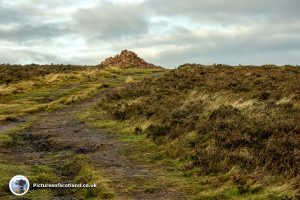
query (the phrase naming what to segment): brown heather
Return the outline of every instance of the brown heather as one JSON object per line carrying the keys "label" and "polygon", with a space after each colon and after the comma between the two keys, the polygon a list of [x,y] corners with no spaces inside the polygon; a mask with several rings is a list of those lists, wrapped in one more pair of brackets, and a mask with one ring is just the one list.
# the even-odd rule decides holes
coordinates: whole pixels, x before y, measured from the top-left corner
{"label": "brown heather", "polygon": [[272,66],[250,67],[210,66],[203,66],[186,64],[174,70],[169,71],[158,77],[144,79],[142,82],[132,84],[124,89],[112,94],[104,101],[100,102],[98,106],[108,112],[113,120],[148,121],[148,126],[144,127],[138,125],[135,129],[137,134],[144,132],[158,144],[165,147],[166,152],[175,159],[180,159],[186,163],[183,168],[185,172],[194,171],[199,175],[224,173],[236,168],[242,173],[259,177],[266,175],[282,175],[288,179],[299,177],[300,167],[300,68],[290,66],[278,67]]}

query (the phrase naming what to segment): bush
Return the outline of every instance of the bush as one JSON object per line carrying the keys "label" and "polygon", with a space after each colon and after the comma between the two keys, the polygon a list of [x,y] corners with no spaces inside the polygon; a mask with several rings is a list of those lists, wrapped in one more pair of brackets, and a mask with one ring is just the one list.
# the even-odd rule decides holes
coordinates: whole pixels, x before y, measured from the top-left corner
{"label": "bush", "polygon": [[270,99],[268,98],[272,95],[270,94],[272,93],[264,91],[259,94],[259,99],[261,100],[265,100]]}
{"label": "bush", "polygon": [[170,126],[166,125],[156,124],[153,124],[149,125],[149,126],[146,131],[148,136],[154,139],[159,138],[157,137],[165,136],[169,133],[170,129]]}

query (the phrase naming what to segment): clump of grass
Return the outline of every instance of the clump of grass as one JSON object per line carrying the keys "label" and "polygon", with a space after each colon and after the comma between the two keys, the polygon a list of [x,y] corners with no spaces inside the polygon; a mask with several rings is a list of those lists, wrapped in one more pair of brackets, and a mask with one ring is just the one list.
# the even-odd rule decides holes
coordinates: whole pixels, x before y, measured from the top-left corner
{"label": "clump of grass", "polygon": [[69,179],[69,180],[73,180],[73,183],[78,184],[89,184],[93,185],[95,183],[97,187],[96,188],[92,187],[88,188],[77,188],[73,190],[78,196],[79,198],[90,199],[111,199],[114,195],[114,191],[111,189],[109,180],[107,179],[98,171],[91,165],[90,165],[85,157],[81,156],[73,156],[73,158],[66,161],[60,166],[59,170],[61,174]]}
{"label": "clump of grass", "polygon": [[34,124],[37,119],[36,117],[32,117],[31,119],[24,123],[8,129],[0,133],[0,146],[1,144],[1,143],[8,146],[14,146],[16,144],[14,138],[16,133],[23,131],[29,128]]}
{"label": "clump of grass", "polygon": [[95,198],[106,199],[110,199],[114,197],[114,193],[110,186],[110,181],[109,183],[108,179],[104,178],[103,175],[98,172],[90,166],[84,165],[81,169],[78,174],[74,179],[75,183],[82,183],[95,184],[98,186],[95,188],[88,188],[78,189],[78,193],[84,198],[86,199]]}
{"label": "clump of grass", "polygon": [[0,142],[6,145],[14,144],[13,143],[13,138],[10,136],[6,134],[1,134],[0,137]]}
{"label": "clump of grass", "polygon": [[31,167],[31,173],[33,174],[30,178],[32,183],[55,183],[59,181],[59,177],[55,174],[54,170],[48,166],[44,165],[34,165],[32,166]]}

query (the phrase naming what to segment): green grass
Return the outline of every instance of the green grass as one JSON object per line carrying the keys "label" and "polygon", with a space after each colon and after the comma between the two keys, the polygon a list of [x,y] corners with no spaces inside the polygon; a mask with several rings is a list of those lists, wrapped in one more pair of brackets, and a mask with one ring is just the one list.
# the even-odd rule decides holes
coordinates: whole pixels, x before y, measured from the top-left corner
{"label": "green grass", "polygon": [[[52,183],[58,181],[59,179],[55,174],[52,169],[47,166],[41,165],[25,165],[21,163],[18,163],[21,161],[17,161],[14,163],[10,163],[11,161],[7,159],[3,159],[3,156],[1,154],[0,171],[0,199],[18,199],[14,197],[13,197],[8,188],[8,184],[11,178],[15,176],[16,175],[23,175],[27,177],[29,179],[30,183]],[[49,190],[45,190],[41,189],[37,190],[33,190],[31,189],[26,195],[27,198],[34,199],[50,199],[51,195],[51,191]]]}
{"label": "green grass", "polygon": [[63,152],[58,153],[54,153],[50,154],[45,157],[45,161],[48,165],[55,166],[60,173],[60,177],[67,177],[59,182],[64,183],[64,182],[78,184],[80,183],[85,184],[95,184],[98,186],[95,188],[77,188],[71,189],[76,196],[81,199],[81,198],[86,199],[110,199],[114,197],[114,192],[111,186],[110,181],[105,178],[101,172],[90,164],[87,159],[86,155],[76,155],[70,152]]}
{"label": "green grass", "polygon": [[[45,165],[23,165],[20,160],[15,163],[11,163],[9,157],[5,158],[1,155],[0,170],[0,199],[19,199],[10,194],[8,187],[8,183],[12,177],[18,174],[26,176],[29,180],[31,184],[36,183],[87,183],[91,184],[96,183],[98,188],[80,188],[70,189],[78,198],[89,199],[110,199],[114,197],[114,192],[112,189],[110,181],[104,178],[100,171],[87,162],[86,157],[73,154],[69,152],[61,153],[53,153],[46,156],[44,161]],[[31,189],[24,197],[31,199],[51,199],[53,195],[53,190],[49,189]],[[57,170],[61,172],[57,175]]]}
{"label": "green grass", "polygon": [[34,124],[37,119],[36,117],[32,117],[31,119],[26,122],[16,126],[3,131],[4,132],[0,132],[0,144],[9,145],[7,146],[12,145],[10,146],[14,145],[14,138],[13,140],[14,134],[15,134],[19,132],[23,131],[29,128]]}
{"label": "green grass", "polygon": [[94,183],[98,186],[95,188],[84,188],[76,189],[77,194],[83,198],[86,199],[110,199],[114,197],[115,195],[113,190],[112,190],[110,181],[103,176],[99,171],[100,170],[96,170],[91,166],[86,164],[81,167],[81,168],[78,174],[74,179],[75,184],[76,183],[83,183],[94,184]]}
{"label": "green grass", "polygon": [[[0,199],[17,199],[19,198],[12,196],[8,188],[8,184],[11,178],[16,175],[20,174],[25,176],[29,179],[31,183],[34,182],[53,182],[58,180],[58,178],[50,167],[42,165],[28,165],[22,164],[22,160],[15,160],[12,164],[11,155],[3,154],[1,152],[0,157]],[[10,146],[14,148],[17,145],[14,138],[16,134],[27,129],[31,127],[32,125],[37,119],[34,117],[24,123],[12,128],[10,128],[1,133],[0,134],[0,147],[3,148],[2,144],[3,145]],[[27,198],[34,199],[51,199],[51,192],[44,190],[30,190],[26,196]]]}

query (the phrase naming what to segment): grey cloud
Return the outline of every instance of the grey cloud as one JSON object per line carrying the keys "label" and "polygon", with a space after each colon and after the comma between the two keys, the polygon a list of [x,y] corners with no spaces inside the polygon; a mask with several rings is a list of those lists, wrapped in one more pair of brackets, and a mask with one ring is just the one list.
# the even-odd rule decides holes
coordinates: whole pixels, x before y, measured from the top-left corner
{"label": "grey cloud", "polygon": [[8,41],[20,43],[26,43],[34,41],[40,42],[42,40],[47,40],[54,38],[59,37],[66,34],[71,33],[70,28],[66,28],[69,26],[68,21],[63,21],[49,22],[49,17],[51,20],[51,16],[53,16],[53,12],[46,11],[49,10],[45,8],[41,9],[37,4],[31,3],[26,2],[18,4],[12,7],[4,4],[0,1],[0,40],[4,41]]}
{"label": "grey cloud", "polygon": [[[160,63],[165,66],[174,67],[185,62],[193,62],[207,64],[217,63],[238,64],[262,64],[266,63],[285,64],[299,64],[300,59],[297,55],[300,51],[300,35],[295,33],[297,29],[294,23],[273,29],[271,24],[260,24],[262,25],[251,27],[248,31],[243,31],[234,35],[220,31],[209,30],[205,35],[197,34],[194,31],[181,29],[174,32],[162,38],[158,39],[149,38],[140,44],[139,45],[145,44],[144,49],[150,48],[154,43],[154,46],[160,46],[158,53],[149,59],[153,62]],[[291,27],[295,27],[295,32],[290,32]]]}
{"label": "grey cloud", "polygon": [[31,21],[35,22],[37,20],[41,20],[46,14],[46,12],[44,12],[40,9],[37,8],[34,4],[22,3],[15,6],[14,7],[5,5],[0,0],[0,24],[21,23]]}
{"label": "grey cloud", "polygon": [[178,0],[174,1],[170,0],[152,0],[147,2],[147,5],[151,8],[158,14],[168,16],[182,16],[187,17],[193,20],[204,23],[212,23],[210,22],[219,23],[225,25],[236,23],[250,23],[255,21],[264,20],[283,19],[287,19],[291,17],[295,17],[300,16],[299,10],[300,5],[300,1],[296,0],[288,0],[284,1],[280,0],[232,0],[222,0],[224,1],[216,0],[191,0],[187,1],[183,0]]}
{"label": "grey cloud", "polygon": [[52,62],[56,62],[59,63],[60,59],[58,56],[48,52],[44,52],[35,50],[25,49],[13,49],[1,48],[0,53],[0,63],[6,63],[17,64],[21,63],[26,64],[35,63],[44,64]]}
{"label": "grey cloud", "polygon": [[300,63],[297,60],[297,56],[300,52],[299,50],[294,50],[282,51],[280,50],[264,52],[265,53],[257,52],[251,52],[251,55],[244,53],[237,53],[237,51],[228,51],[224,48],[214,51],[203,51],[203,48],[198,46],[193,46],[183,49],[173,49],[165,51],[160,52],[159,57],[154,57],[150,59],[154,62],[160,63],[163,65],[170,68],[176,67],[180,64],[187,63],[191,63],[210,64],[217,63],[239,65],[237,64],[252,65],[275,64],[279,65],[290,64],[296,65]]}
{"label": "grey cloud", "polygon": [[67,29],[64,24],[61,24],[46,23],[42,24],[21,24],[11,29],[5,30],[1,30],[1,27],[0,30],[0,40],[9,40],[15,42],[27,43],[41,41],[48,41],[54,38],[62,36],[66,34],[70,34],[72,30]]}
{"label": "grey cloud", "polygon": [[88,37],[91,39],[97,39],[101,40],[110,39],[116,39],[129,36],[130,37],[134,37],[138,35],[147,33],[148,29],[148,23],[147,15],[144,10],[142,10],[139,4],[123,4],[119,5],[106,2],[101,2],[98,6],[90,8],[81,9],[73,15],[75,23],[74,26],[78,32],[84,33]]}

